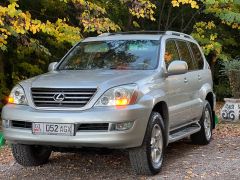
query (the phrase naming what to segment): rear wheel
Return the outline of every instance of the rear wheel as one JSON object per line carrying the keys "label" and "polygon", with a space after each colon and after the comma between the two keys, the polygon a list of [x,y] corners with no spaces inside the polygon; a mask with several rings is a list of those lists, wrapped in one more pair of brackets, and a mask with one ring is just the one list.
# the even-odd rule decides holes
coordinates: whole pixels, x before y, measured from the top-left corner
{"label": "rear wheel", "polygon": [[161,169],[163,162],[164,155],[165,151],[165,145],[164,128],[163,121],[161,115],[157,112],[152,112],[145,135],[143,143],[141,147],[135,148],[129,150],[129,155],[131,164],[136,174],[148,175],[152,175],[158,173]]}
{"label": "rear wheel", "polygon": [[17,163],[24,166],[36,166],[41,165],[47,163],[49,158],[51,154],[51,149],[47,147],[43,146],[24,145],[18,144],[13,144],[12,147],[12,153]]}
{"label": "rear wheel", "polygon": [[212,114],[212,110],[210,105],[208,101],[206,101],[205,106],[203,110],[202,116],[199,122],[201,126],[201,130],[198,132],[192,135],[191,134],[191,139],[194,144],[199,144],[204,145],[209,144],[210,140],[211,142],[212,135],[213,119]]}

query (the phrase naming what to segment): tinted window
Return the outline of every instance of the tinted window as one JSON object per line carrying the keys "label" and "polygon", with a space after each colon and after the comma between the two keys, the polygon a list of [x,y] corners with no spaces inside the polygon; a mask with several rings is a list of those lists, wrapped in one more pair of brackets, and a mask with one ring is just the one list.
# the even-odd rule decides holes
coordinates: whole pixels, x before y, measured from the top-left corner
{"label": "tinted window", "polygon": [[188,68],[190,71],[195,69],[192,59],[192,57],[188,47],[188,44],[184,41],[177,41],[177,43],[180,55],[181,60],[185,61],[186,63],[187,61],[188,67]]}
{"label": "tinted window", "polygon": [[204,62],[203,59],[202,55],[197,45],[193,43],[191,43],[191,47],[195,60],[198,67],[198,69],[203,69]]}
{"label": "tinted window", "polygon": [[63,62],[59,65],[59,70],[83,70],[106,69],[131,70],[148,70],[155,69],[158,64],[158,55],[159,41],[149,40],[112,40],[110,41],[105,41],[83,42],[78,44],[67,56]]}
{"label": "tinted window", "polygon": [[168,42],[167,40],[166,47],[164,58],[167,68],[168,66],[172,61],[176,60],[180,60],[178,52],[175,41],[173,40],[169,40]]}

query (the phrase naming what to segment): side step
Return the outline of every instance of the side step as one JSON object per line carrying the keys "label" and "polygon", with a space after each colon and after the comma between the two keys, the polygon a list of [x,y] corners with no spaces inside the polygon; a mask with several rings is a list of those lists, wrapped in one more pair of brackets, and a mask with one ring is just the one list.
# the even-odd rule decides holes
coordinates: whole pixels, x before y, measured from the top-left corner
{"label": "side step", "polygon": [[169,143],[171,143],[179,140],[186,137],[199,131],[200,131],[201,127],[199,124],[200,123],[195,123],[188,125],[178,129],[171,131],[169,137]]}

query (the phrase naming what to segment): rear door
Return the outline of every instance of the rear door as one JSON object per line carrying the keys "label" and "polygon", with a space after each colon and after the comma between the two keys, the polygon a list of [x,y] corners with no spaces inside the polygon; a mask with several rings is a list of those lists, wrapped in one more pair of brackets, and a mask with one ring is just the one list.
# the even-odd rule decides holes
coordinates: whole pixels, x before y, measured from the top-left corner
{"label": "rear door", "polygon": [[193,57],[194,63],[195,61],[196,66],[194,78],[195,85],[194,83],[195,91],[194,98],[197,99],[197,100],[199,104],[197,109],[195,110],[199,117],[200,118],[202,114],[203,103],[200,96],[200,90],[204,84],[208,82],[209,80],[209,75],[204,69],[204,62],[203,55],[200,50],[198,45],[192,42],[189,42],[189,45],[191,49]]}

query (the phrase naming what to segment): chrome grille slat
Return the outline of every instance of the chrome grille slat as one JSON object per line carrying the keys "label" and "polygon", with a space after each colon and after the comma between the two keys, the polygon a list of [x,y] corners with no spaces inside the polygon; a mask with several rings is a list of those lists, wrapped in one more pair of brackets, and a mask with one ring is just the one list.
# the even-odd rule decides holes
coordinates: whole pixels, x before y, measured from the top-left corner
{"label": "chrome grille slat", "polygon": [[[35,105],[35,106],[40,107],[58,107],[76,108],[80,108],[86,105],[95,93],[97,89],[95,88],[87,88],[75,89],[51,88],[33,88],[31,89],[32,93],[32,98]],[[54,98],[55,95],[60,93],[64,95],[64,99],[61,101],[56,101]]]}
{"label": "chrome grille slat", "polygon": [[[66,96],[65,99],[88,99],[88,100],[92,97],[78,97],[70,96]],[[53,96],[33,96],[34,99],[53,99]]]}
{"label": "chrome grille slat", "polygon": [[92,97],[83,97],[85,96],[81,97],[78,97],[66,96],[65,99],[90,99]]}
{"label": "chrome grille slat", "polygon": [[33,96],[34,100],[35,98],[38,99],[53,99],[53,96]]}
{"label": "chrome grille slat", "polygon": [[[66,94],[81,95],[92,95],[96,92],[66,92]],[[32,92],[33,95],[40,94],[38,93],[45,94],[54,94],[63,92],[64,91],[59,91],[57,92]]]}
{"label": "chrome grille slat", "polygon": [[36,100],[33,102],[38,103],[50,103],[59,104],[70,103],[74,104],[75,103],[83,104],[89,102],[87,101],[62,101],[61,103],[54,101],[43,101],[45,100],[42,101]]}

